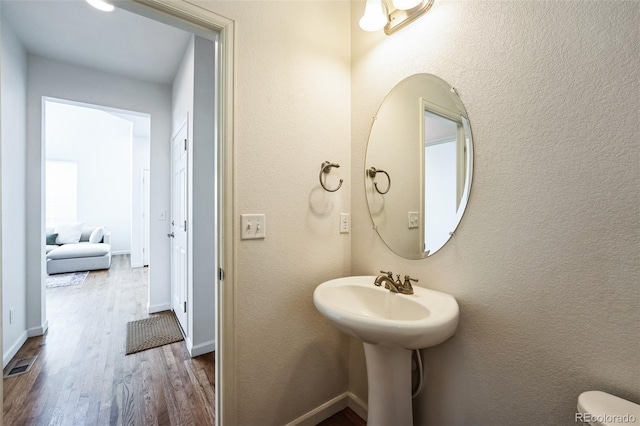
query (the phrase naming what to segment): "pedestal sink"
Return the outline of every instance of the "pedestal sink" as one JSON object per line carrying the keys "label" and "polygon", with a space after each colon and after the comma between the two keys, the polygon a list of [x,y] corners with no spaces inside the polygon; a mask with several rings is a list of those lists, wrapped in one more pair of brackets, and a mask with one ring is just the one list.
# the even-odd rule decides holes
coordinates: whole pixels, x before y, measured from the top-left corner
{"label": "pedestal sink", "polygon": [[330,280],[317,286],[313,296],[315,307],[340,330],[363,341],[365,353],[369,391],[367,426],[412,426],[411,365],[411,350],[431,347],[443,342],[454,334],[458,323],[459,309],[455,298],[445,293],[414,286],[414,295],[398,294],[374,285],[375,276],[355,276]]}

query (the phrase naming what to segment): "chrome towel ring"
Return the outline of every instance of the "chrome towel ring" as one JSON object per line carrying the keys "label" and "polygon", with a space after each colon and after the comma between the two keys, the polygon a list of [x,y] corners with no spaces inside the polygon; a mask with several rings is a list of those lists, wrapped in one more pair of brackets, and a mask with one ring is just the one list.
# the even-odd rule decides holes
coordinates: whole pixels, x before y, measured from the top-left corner
{"label": "chrome towel ring", "polygon": [[327,174],[332,170],[330,169],[334,167],[339,169],[340,165],[331,163],[328,161],[326,161],[322,163],[319,175],[319,180],[321,185],[323,189],[329,192],[335,192],[341,188],[343,181],[343,179],[340,179],[338,186],[334,189],[330,189],[326,187],[323,181],[322,176],[323,173]]}
{"label": "chrome towel ring", "polygon": [[[376,169],[375,167],[370,167],[367,171],[367,175],[373,179],[374,181],[374,185],[375,189],[378,193],[383,195],[389,192],[391,184],[391,182],[389,174],[385,171],[380,169]],[[382,191],[378,188],[377,183],[375,180],[377,173],[381,173],[385,174],[388,180],[388,185],[385,191]]]}

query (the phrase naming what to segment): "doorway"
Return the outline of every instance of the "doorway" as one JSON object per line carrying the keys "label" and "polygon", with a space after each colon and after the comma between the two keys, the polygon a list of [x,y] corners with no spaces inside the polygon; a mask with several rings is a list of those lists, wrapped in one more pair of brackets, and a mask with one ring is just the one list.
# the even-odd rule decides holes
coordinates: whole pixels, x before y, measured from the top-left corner
{"label": "doorway", "polygon": [[[45,203],[46,207],[45,226],[52,229],[57,223],[83,222],[87,225],[102,226],[112,234],[112,255],[127,254],[131,256],[131,267],[144,266],[143,255],[148,248],[144,235],[149,226],[148,206],[145,202],[144,173],[149,171],[149,133],[151,117],[147,114],[45,97],[43,120],[45,155],[47,166],[52,162],[74,161],[78,168],[76,178],[73,182],[60,182],[61,186],[50,186],[58,180],[46,173]],[[65,190],[73,190],[74,197],[59,198],[70,194]]]}
{"label": "doorway", "polygon": [[[219,40],[216,45],[217,53],[224,66],[216,72],[214,77],[217,82],[216,103],[221,107],[212,119],[217,123],[214,143],[217,156],[215,162],[217,179],[215,183],[216,189],[216,206],[211,219],[215,224],[215,230],[221,230],[217,236],[217,243],[222,249],[213,256],[220,267],[215,276],[214,280],[219,284],[225,276],[225,283],[231,281],[233,276],[232,258],[230,249],[233,233],[230,227],[222,226],[233,211],[231,201],[233,196],[232,165],[232,100],[231,95],[233,71],[232,52],[233,22],[211,13],[202,11],[187,5],[181,5],[182,12],[163,10],[157,3],[158,10],[137,2],[132,2],[124,5],[130,11],[184,28],[189,28],[202,37]],[[231,322],[222,320],[215,323],[216,339],[219,349],[216,353],[216,379],[220,384],[216,393],[217,422],[223,421],[225,411],[229,413],[227,418],[231,420],[234,412],[223,407],[232,407],[233,392],[227,393],[234,381],[228,380],[224,386],[223,379],[226,371],[232,371],[232,358],[233,345],[226,345],[228,333],[221,333],[231,326]],[[164,182],[157,182],[156,178],[160,172],[152,167],[149,172],[150,220],[151,273],[153,282],[153,270],[160,266],[162,262],[154,262],[154,237],[159,227],[167,228],[167,212],[154,206],[154,196]],[[229,309],[233,306],[232,293],[227,292],[218,285],[216,289],[216,296],[211,303],[222,307],[215,312],[219,319],[233,312]],[[33,235],[27,237],[32,241],[28,252],[32,255],[39,252],[43,244],[40,238]],[[36,316],[35,323],[42,326],[42,333],[46,328],[46,312],[42,306]],[[35,222],[42,223],[33,232],[43,235],[44,217]],[[162,306],[153,306],[154,300],[149,300],[150,308],[158,309]],[[40,168],[44,157],[42,151],[38,161]],[[34,271],[34,276],[43,275],[43,270]],[[39,293],[38,289],[32,289],[29,293]],[[230,399],[223,398],[223,394],[228,394]],[[170,14],[180,15],[181,20]],[[225,352],[224,362],[221,352]],[[34,176],[34,180],[38,181],[38,176]],[[223,246],[220,241],[226,241]],[[227,378],[232,373],[226,373]],[[186,12],[190,8],[192,13]]]}
{"label": "doorway", "polygon": [[[109,237],[110,256],[126,256],[130,267],[144,267],[144,253],[149,251],[148,241],[144,236],[149,227],[148,203],[145,203],[144,170],[149,171],[150,115],[119,109],[46,97],[44,101],[43,117],[45,164],[45,185],[44,190],[46,236],[56,233],[56,227],[63,224],[80,224],[87,234],[90,229],[101,228]],[[51,245],[47,244],[47,252],[56,248],[56,244],[64,241],[51,241]],[[147,306],[148,295],[142,303]],[[57,279],[48,276],[47,281]],[[78,244],[85,241],[81,238]]]}

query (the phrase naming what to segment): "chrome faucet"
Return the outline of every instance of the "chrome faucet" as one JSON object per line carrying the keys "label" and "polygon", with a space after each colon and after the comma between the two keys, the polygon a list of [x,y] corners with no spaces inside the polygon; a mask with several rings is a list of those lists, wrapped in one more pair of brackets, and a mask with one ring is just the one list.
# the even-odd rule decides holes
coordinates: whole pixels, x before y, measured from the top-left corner
{"label": "chrome faucet", "polygon": [[398,275],[397,281],[394,281],[392,272],[379,271],[382,273],[387,275],[381,275],[377,276],[374,282],[374,285],[379,286],[384,282],[385,286],[385,289],[387,289],[394,293],[400,292],[398,287],[402,285]]}
{"label": "chrome faucet", "polygon": [[377,276],[373,284],[380,287],[384,281],[385,288],[389,290],[394,293],[399,293],[409,295],[414,293],[411,283],[411,281],[416,282],[419,280],[411,278],[406,274],[404,278],[404,283],[400,281],[400,275],[396,275],[397,278],[394,282],[393,277],[393,273],[391,272],[380,271],[381,273],[387,275],[381,275]]}

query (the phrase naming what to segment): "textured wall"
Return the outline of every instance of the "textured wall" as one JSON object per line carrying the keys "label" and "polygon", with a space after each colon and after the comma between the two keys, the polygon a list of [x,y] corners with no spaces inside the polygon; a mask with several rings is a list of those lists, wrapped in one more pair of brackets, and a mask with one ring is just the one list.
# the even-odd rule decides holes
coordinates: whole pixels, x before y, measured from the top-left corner
{"label": "textured wall", "polygon": [[[313,290],[322,281],[350,274],[350,234],[339,234],[339,216],[350,209],[350,10],[347,2],[306,1],[200,2],[204,7],[236,21],[235,70],[235,138],[236,213],[266,213],[266,240],[237,240],[236,245],[236,361],[238,425],[283,425],[347,390],[348,376],[347,339],[317,312],[312,301]],[[345,180],[339,192],[329,193],[321,189],[318,178],[321,163],[327,159],[342,166],[331,171],[328,184],[335,185],[338,176]],[[234,219],[239,232],[239,216]]]}
{"label": "textured wall", "polygon": [[[580,392],[599,388],[640,402],[640,289],[639,152],[640,110],[639,2],[550,2],[444,1],[437,1],[428,15],[392,36],[364,33],[356,27],[364,5],[352,3],[352,274],[372,274],[382,267],[420,278],[420,285],[450,293],[460,302],[461,320],[457,335],[441,346],[426,351],[426,388],[415,402],[416,424],[451,425],[574,424],[575,401]],[[457,87],[469,113],[475,144],[475,170],[470,202],[455,238],[431,258],[414,261],[402,259],[388,251],[371,227],[361,179],[370,121],[388,91],[405,76],[426,72],[436,74]],[[359,344],[352,342],[350,388],[365,397],[366,381]]]}

